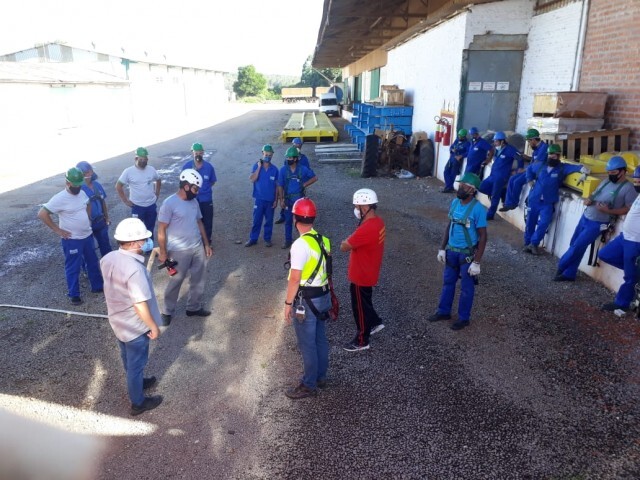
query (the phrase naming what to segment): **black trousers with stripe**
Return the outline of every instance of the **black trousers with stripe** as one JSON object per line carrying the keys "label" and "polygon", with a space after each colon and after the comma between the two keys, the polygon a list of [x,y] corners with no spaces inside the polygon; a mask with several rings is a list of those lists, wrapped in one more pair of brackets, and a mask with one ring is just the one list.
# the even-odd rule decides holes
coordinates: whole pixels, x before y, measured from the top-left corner
{"label": "black trousers with stripe", "polygon": [[354,343],[361,346],[368,345],[371,329],[382,323],[380,318],[374,308],[372,301],[372,287],[359,286],[351,282],[350,287],[352,309],[357,331]]}

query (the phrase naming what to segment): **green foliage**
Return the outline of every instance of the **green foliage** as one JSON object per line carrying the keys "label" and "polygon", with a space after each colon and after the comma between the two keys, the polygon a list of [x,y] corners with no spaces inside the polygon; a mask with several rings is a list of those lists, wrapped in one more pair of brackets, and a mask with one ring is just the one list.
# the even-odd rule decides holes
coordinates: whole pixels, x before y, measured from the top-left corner
{"label": "green foliage", "polygon": [[239,67],[237,79],[233,85],[233,90],[239,97],[256,96],[264,92],[266,88],[267,82],[266,78],[262,74],[258,73],[253,65],[247,65],[249,66]]}
{"label": "green foliage", "polygon": [[320,86],[330,86],[330,82],[338,83],[342,81],[342,69],[336,68],[313,69],[311,65],[312,57],[309,55],[303,66],[302,71],[301,82],[298,86],[309,86],[313,87]]}

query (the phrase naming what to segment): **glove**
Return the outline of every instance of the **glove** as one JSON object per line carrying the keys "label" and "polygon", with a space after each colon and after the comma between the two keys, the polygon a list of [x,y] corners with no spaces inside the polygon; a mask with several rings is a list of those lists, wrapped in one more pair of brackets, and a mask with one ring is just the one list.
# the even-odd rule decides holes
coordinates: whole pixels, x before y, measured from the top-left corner
{"label": "glove", "polygon": [[437,259],[440,263],[445,264],[446,262],[446,251],[444,250],[439,250],[437,255]]}
{"label": "glove", "polygon": [[591,171],[588,167],[584,166],[583,166],[580,171],[581,174],[585,175],[589,175],[591,172]]}
{"label": "glove", "polygon": [[481,271],[480,266],[480,264],[476,262],[472,262],[470,266],[469,265],[468,274],[471,276],[475,276],[479,275]]}

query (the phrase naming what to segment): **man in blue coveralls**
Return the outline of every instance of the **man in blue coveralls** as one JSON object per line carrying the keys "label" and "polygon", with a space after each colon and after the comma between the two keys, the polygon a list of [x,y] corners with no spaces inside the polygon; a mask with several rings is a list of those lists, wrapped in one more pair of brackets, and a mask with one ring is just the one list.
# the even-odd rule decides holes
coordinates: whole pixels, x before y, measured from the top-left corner
{"label": "man in blue coveralls", "polygon": [[487,220],[493,220],[504,189],[508,181],[514,170],[514,161],[517,161],[517,169],[519,170],[524,168],[523,160],[517,150],[506,141],[506,136],[504,132],[498,131],[494,136],[494,144],[495,150],[492,168],[489,176],[483,180],[478,191],[490,197],[491,203],[486,216]]}
{"label": "man in blue coveralls", "polygon": [[[301,150],[303,145],[303,142],[301,138],[294,138],[291,143],[293,147],[297,148],[299,152],[298,165],[311,169],[309,160],[307,156],[303,154]],[[281,224],[285,222],[285,209],[281,207],[278,220],[276,220],[275,224]]]}
{"label": "man in blue coveralls", "polygon": [[469,325],[475,290],[476,276],[480,274],[480,263],[487,243],[486,220],[486,208],[474,197],[481,181],[478,176],[472,173],[467,173],[460,179],[456,198],[452,202],[449,212],[449,220],[437,258],[439,262],[445,265],[442,290],[437,311],[429,317],[428,321],[432,322],[451,319],[451,311],[454,298],[457,280],[461,278],[461,289],[458,308],[458,320],[450,326],[452,330],[459,330]]}
{"label": "man in blue coveralls", "polygon": [[472,127],[469,131],[469,135],[471,136],[471,143],[467,158],[467,164],[464,173],[473,173],[479,176],[483,165],[489,162],[493,155],[494,150],[492,145],[480,136],[478,129],[476,127]]}
{"label": "man in blue coveralls", "polygon": [[467,139],[467,129],[460,129],[458,132],[458,137],[453,143],[450,148],[450,157],[444,169],[444,175],[445,185],[441,192],[444,193],[449,193],[454,192],[454,184],[455,180],[460,174],[464,160],[467,156],[470,148],[470,143]]}
{"label": "man in blue coveralls", "polygon": [[627,213],[637,196],[633,185],[626,180],[626,161],[620,156],[612,156],[605,166],[608,173],[608,180],[603,180],[594,193],[584,201],[586,208],[575,230],[570,242],[570,247],[560,259],[554,281],[574,281],[581,261],[589,245],[596,241],[609,226],[610,222],[615,222],[616,217]]}
{"label": "man in blue coveralls", "polygon": [[81,187],[83,192],[89,197],[91,208],[91,225],[94,237],[98,245],[102,257],[112,251],[109,236],[109,228],[110,221],[108,211],[105,200],[107,195],[103,187],[97,180],[98,177],[93,170],[92,165],[85,161],[81,161],[75,166],[83,172],[85,182]]}
{"label": "man in blue coveralls", "polygon": [[[526,177],[525,171],[515,174],[509,179],[505,201],[503,206],[499,211],[503,212],[517,208],[519,204],[522,190],[525,184],[529,181]],[[526,134],[526,139],[532,150],[532,156],[522,155],[523,159],[531,162],[531,166],[540,163],[545,163],[547,159],[547,153],[548,147],[547,143],[541,140],[539,131],[535,129],[529,129]]]}
{"label": "man in blue coveralls", "polygon": [[266,247],[272,247],[271,237],[272,237],[274,210],[277,204],[277,191],[278,169],[271,163],[274,151],[270,144],[265,144],[262,150],[263,157],[252,168],[252,172],[249,179],[253,184],[253,196],[254,200],[253,215],[253,222],[249,240],[245,243],[245,247],[250,247],[256,244],[259,237],[262,226],[263,218],[264,220],[264,238]]}
{"label": "man in blue coveralls", "polygon": [[286,163],[280,170],[278,177],[278,197],[284,210],[285,220],[285,241],[282,248],[286,249],[290,247],[292,243],[292,238],[293,218],[291,209],[296,200],[305,196],[305,188],[309,186],[317,181],[317,177],[313,171],[309,168],[299,165],[298,161],[300,153],[296,147],[290,147],[286,153]]}
{"label": "man in blue coveralls", "polygon": [[186,162],[182,169],[183,171],[187,169],[194,169],[200,174],[203,179],[203,183],[198,193],[197,199],[202,216],[202,220],[209,243],[211,243],[212,235],[212,225],[214,210],[212,199],[212,188],[217,180],[214,168],[212,164],[204,159],[204,149],[201,143],[193,143],[191,150],[192,152],[193,160]]}
{"label": "man in blue coveralls", "polygon": [[534,182],[530,191],[528,199],[528,214],[525,227],[523,252],[539,255],[539,246],[544,237],[553,217],[556,203],[559,199],[559,189],[567,175],[578,172],[585,174],[590,173],[589,169],[583,166],[561,163],[560,159],[561,149],[558,144],[553,144],[548,147],[548,157],[545,163],[540,161],[531,163],[525,173],[527,182]]}

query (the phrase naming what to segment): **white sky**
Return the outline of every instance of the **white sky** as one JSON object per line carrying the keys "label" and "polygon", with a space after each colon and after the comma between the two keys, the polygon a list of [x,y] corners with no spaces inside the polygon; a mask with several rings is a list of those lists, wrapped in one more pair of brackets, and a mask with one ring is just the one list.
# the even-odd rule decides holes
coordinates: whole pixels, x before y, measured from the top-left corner
{"label": "white sky", "polygon": [[89,46],[93,42],[97,51],[119,52],[121,47],[130,52],[140,53],[146,51],[158,61],[165,54],[167,63],[203,67],[235,72],[237,67],[252,64],[260,73],[271,74],[300,75],[304,61],[314,50],[322,14],[323,0],[61,0],[19,0],[5,3],[0,10],[0,55],[32,47],[36,43],[55,41],[67,41],[80,46]]}

